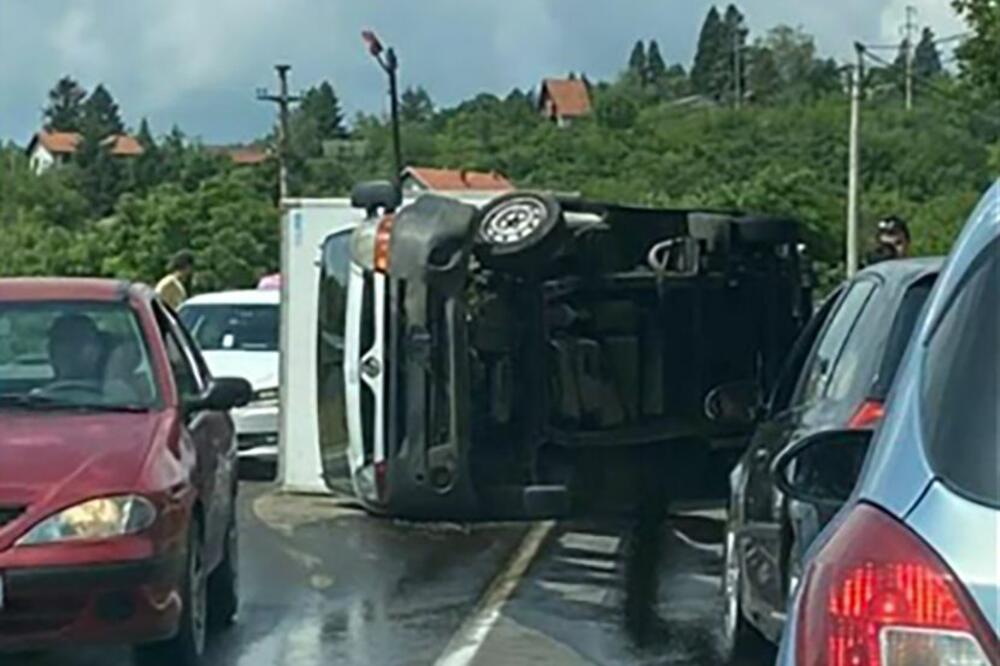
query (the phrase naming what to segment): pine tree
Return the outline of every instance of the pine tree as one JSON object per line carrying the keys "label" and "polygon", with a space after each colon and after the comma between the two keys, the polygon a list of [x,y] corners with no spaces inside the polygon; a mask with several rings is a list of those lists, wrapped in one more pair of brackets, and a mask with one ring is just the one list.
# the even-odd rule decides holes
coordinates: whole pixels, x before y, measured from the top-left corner
{"label": "pine tree", "polygon": [[417,88],[409,87],[402,93],[400,100],[400,117],[403,122],[414,123],[419,123],[428,121],[433,117],[434,111],[434,107],[433,102],[428,92],[422,87],[418,86]]}
{"label": "pine tree", "polygon": [[102,132],[102,138],[115,134],[120,134],[124,132],[124,124],[121,118],[119,108],[110,93],[103,85],[99,84],[89,96],[83,106],[84,125],[90,125],[90,130]]}
{"label": "pine tree", "polygon": [[119,163],[111,152],[113,143],[107,140],[108,135],[97,114],[87,113],[84,117],[80,132],[81,136],[74,155],[74,161],[79,168],[80,190],[89,203],[92,215],[100,217],[110,213],[119,195],[122,175]]}
{"label": "pine tree", "polygon": [[931,28],[924,28],[920,41],[916,47],[914,57],[914,72],[918,77],[931,78],[940,75],[943,71],[940,55],[935,40],[935,34]]}
{"label": "pine tree", "polygon": [[161,155],[160,150],[150,129],[147,119],[143,117],[136,138],[143,149],[143,153],[135,159],[133,167],[133,178],[136,186],[141,190],[146,190],[160,183],[161,165]]}
{"label": "pine tree", "polygon": [[650,42],[648,51],[645,72],[645,82],[650,85],[656,85],[662,82],[666,74],[667,70],[666,65],[660,51],[657,41],[655,39]]}
{"label": "pine tree", "polygon": [[714,96],[718,94],[717,84],[718,64],[721,58],[725,58],[724,31],[722,21],[717,9],[713,5],[707,14],[700,33],[691,73],[691,80],[694,91],[700,94]]}
{"label": "pine tree", "polygon": [[630,56],[628,66],[628,72],[637,78],[641,79],[644,78],[647,67],[647,57],[644,42],[640,40],[636,42]]}
{"label": "pine tree", "polygon": [[45,122],[44,127],[50,131],[79,132],[82,124],[84,100],[87,94],[77,81],[68,76],[63,76],[48,94],[48,103],[43,112]]}
{"label": "pine tree", "polygon": [[344,118],[339,100],[331,84],[324,80],[318,87],[312,88],[304,95],[299,111],[303,114],[313,119],[321,139],[327,140],[345,137],[347,133],[343,124]]}

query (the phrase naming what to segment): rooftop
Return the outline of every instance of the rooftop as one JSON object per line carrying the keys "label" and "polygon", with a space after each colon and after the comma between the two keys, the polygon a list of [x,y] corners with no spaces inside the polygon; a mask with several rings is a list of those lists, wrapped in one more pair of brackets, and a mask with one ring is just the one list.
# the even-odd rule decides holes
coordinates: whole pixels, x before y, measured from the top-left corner
{"label": "rooftop", "polygon": [[579,79],[544,79],[542,86],[542,94],[540,99],[550,98],[554,104],[556,113],[563,117],[571,117],[588,115],[592,110],[589,90],[585,82]]}
{"label": "rooftop", "polygon": [[0,301],[68,301],[72,302],[87,301],[120,301],[131,288],[130,283],[119,280],[83,278],[9,278],[0,280]]}
{"label": "rooftop", "polygon": [[473,191],[493,191],[500,192],[514,189],[514,185],[503,175],[494,171],[487,172],[419,167],[409,167],[404,170],[403,177],[411,177],[429,190],[450,192]]}

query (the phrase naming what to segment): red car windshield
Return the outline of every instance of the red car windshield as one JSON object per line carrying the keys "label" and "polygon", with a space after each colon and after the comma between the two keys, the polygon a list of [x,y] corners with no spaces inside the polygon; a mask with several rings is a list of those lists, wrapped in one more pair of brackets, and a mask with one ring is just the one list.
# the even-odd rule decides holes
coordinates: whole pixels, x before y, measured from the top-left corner
{"label": "red car windshield", "polygon": [[19,409],[63,409],[108,411],[149,409],[159,401],[148,350],[137,316],[127,304],[84,302],[0,303],[0,410]]}

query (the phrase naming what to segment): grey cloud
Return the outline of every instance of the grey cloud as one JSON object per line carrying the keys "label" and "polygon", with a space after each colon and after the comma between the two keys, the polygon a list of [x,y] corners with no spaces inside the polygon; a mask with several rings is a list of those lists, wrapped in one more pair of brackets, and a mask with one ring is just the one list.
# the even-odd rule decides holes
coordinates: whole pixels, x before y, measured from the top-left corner
{"label": "grey cloud", "polygon": [[[385,105],[384,80],[361,46],[359,30],[371,26],[398,48],[403,84],[424,84],[438,103],[450,104],[483,90],[502,94],[514,87],[532,87],[541,77],[575,71],[597,78],[611,77],[622,67],[636,38],[657,38],[667,59],[688,65],[708,0],[165,0],[105,0],[0,0],[0,136],[25,141],[37,124],[46,91],[60,75],[70,73],[89,86],[103,80],[120,101],[130,123],[147,114],[160,132],[175,123],[214,142],[260,135],[269,125],[274,110],[253,100],[254,88],[273,85],[272,63],[283,60],[293,64],[293,83],[300,88],[324,78],[333,81],[348,110],[381,111]],[[756,32],[781,22],[802,26],[816,36],[823,52],[846,56],[854,39],[877,40],[884,34],[887,13],[899,0],[745,0],[739,3]]]}

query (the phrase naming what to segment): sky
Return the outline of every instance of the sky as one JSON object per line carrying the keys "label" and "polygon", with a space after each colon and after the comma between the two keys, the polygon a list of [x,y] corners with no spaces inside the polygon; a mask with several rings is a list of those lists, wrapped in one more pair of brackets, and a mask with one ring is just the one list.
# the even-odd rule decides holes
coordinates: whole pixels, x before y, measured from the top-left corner
{"label": "sky", "polygon": [[[515,87],[532,88],[544,77],[584,71],[591,79],[612,78],[623,68],[635,40],[656,38],[667,61],[689,66],[708,0],[0,0],[0,139],[26,143],[39,124],[47,92],[60,76],[70,74],[88,88],[103,82],[119,102],[127,124],[134,126],[146,115],[157,133],[166,133],[173,124],[208,143],[240,142],[264,134],[274,120],[274,106],[254,100],[257,88],[275,88],[274,63],[292,64],[291,87],[297,92],[326,78],[332,82],[347,112],[385,112],[385,78],[362,46],[360,30],[373,29],[399,53],[401,86],[424,85],[438,105],[451,105],[484,91],[503,95]],[[918,21],[944,36],[964,30],[947,0],[743,0],[739,3],[755,36],[780,23],[799,26],[815,36],[821,53],[843,59],[850,57],[853,41],[898,43],[906,4],[918,7]]]}

